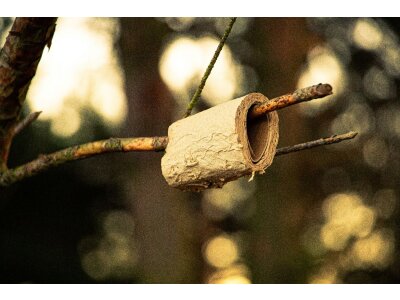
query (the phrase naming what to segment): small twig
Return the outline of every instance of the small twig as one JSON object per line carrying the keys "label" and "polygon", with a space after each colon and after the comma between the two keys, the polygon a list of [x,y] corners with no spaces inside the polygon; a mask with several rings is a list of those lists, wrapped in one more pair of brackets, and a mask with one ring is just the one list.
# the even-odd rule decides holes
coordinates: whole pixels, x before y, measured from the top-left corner
{"label": "small twig", "polygon": [[320,84],[296,90],[295,92],[278,97],[270,100],[262,104],[257,105],[252,108],[249,112],[249,119],[251,120],[271,111],[276,110],[299,103],[325,97],[332,94],[332,89],[331,85],[327,84]]}
{"label": "small twig", "polygon": [[13,129],[13,136],[15,136],[18,134],[27,127],[38,118],[42,111],[38,111],[30,114],[27,116],[21,121],[17,123]]}
{"label": "small twig", "polygon": [[213,57],[210,62],[204,74],[198,87],[189,104],[186,112],[184,116],[185,117],[189,117],[192,111],[192,110],[198,101],[199,98],[205,85],[208,78],[214,66],[223,47],[227,39],[236,20],[236,17],[232,18],[226,29],[215,52]]}
{"label": "small twig", "polygon": [[0,186],[7,186],[21,180],[32,176],[47,169],[67,162],[81,159],[105,153],[114,152],[148,151],[161,151],[165,149],[168,143],[168,137],[141,137],[137,138],[112,138],[108,139],[75,146],[68,148],[49,154],[39,156],[37,159],[20,166],[13,169],[10,169],[0,174]]}
{"label": "small twig", "polygon": [[347,133],[339,135],[334,135],[330,137],[320,139],[291,146],[280,148],[277,150],[275,156],[277,156],[290,153],[304,150],[320,146],[332,144],[341,142],[345,140],[352,139],[359,133],[352,131]]}

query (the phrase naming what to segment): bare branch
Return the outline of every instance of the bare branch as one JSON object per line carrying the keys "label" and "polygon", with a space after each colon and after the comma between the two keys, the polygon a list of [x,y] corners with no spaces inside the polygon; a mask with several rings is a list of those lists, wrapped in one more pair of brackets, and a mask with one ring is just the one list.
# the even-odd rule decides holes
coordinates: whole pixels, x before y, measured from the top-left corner
{"label": "bare branch", "polygon": [[277,156],[290,153],[304,150],[316,147],[321,146],[337,143],[341,142],[345,140],[352,139],[359,133],[352,131],[345,134],[338,135],[334,135],[330,137],[320,139],[291,146],[280,148],[277,150],[275,156]]}
{"label": "bare branch", "polygon": [[13,137],[20,133],[20,132],[26,128],[37,119],[42,112],[43,111],[40,111],[29,114],[28,116],[27,116],[21,121],[16,124],[13,129]]}
{"label": "bare branch", "polygon": [[47,169],[64,163],[94,156],[105,153],[116,152],[149,151],[161,151],[166,148],[168,141],[168,137],[140,137],[136,138],[112,138],[108,139],[75,146],[68,148],[49,154],[39,156],[38,158],[28,163],[12,169],[10,169],[0,174],[0,186],[7,186],[11,184],[34,175]]}
{"label": "bare branch", "polygon": [[332,89],[331,85],[327,84],[320,84],[296,90],[295,92],[278,97],[270,100],[262,104],[257,105],[252,108],[249,112],[249,119],[251,120],[271,111],[277,110],[283,108],[296,104],[303,102],[325,97],[332,94]]}
{"label": "bare branch", "polygon": [[[28,163],[14,169],[10,169],[0,174],[0,186],[7,186],[24,179],[32,176],[47,169],[64,163],[94,156],[106,153],[115,152],[150,151],[164,151],[168,143],[168,137],[162,136],[160,137],[119,138],[112,138],[108,139],[75,146],[49,154],[39,156],[38,158]],[[277,149],[275,156],[277,156],[325,145],[341,142],[345,140],[354,138],[357,134],[356,132],[350,132],[340,135],[336,135],[292,146]]]}

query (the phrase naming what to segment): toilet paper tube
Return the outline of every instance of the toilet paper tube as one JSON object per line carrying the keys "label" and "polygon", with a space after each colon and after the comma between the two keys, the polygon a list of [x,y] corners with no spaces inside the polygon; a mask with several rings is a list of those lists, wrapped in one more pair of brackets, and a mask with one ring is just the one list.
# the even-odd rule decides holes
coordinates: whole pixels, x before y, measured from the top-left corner
{"label": "toilet paper tube", "polygon": [[248,123],[248,113],[250,108],[255,105],[268,100],[265,96],[259,93],[252,93],[237,99],[231,100],[174,123],[168,128],[168,135],[169,141],[166,152],[161,161],[162,174],[170,186],[184,190],[199,191],[209,188],[219,188],[228,182],[256,172],[263,173],[267,167],[271,165],[274,157],[279,136],[278,115],[275,111],[269,113]]}

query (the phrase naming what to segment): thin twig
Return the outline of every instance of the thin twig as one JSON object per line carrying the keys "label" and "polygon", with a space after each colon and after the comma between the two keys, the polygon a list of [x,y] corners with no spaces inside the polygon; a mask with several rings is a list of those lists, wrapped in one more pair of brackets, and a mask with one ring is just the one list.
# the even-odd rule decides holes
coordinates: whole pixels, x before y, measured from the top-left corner
{"label": "thin twig", "polygon": [[184,116],[185,117],[189,117],[192,111],[192,110],[198,101],[199,98],[205,85],[208,78],[214,66],[223,47],[227,39],[236,20],[236,17],[232,18],[226,29],[215,52],[213,57],[210,62],[204,74],[198,87],[189,104],[186,112]]}
{"label": "thin twig", "polygon": [[149,151],[161,151],[165,149],[168,143],[168,137],[141,137],[137,138],[112,138],[105,140],[97,141],[71,147],[49,154],[39,156],[37,159],[20,166],[13,169],[10,169],[0,174],[0,186],[7,186],[21,180],[32,176],[49,168],[68,162],[82,159],[105,153],[116,152]]}
{"label": "thin twig", "polygon": [[42,111],[38,111],[30,114],[27,116],[21,121],[16,124],[13,130],[13,136],[15,136],[18,134],[27,127],[38,118]]}
{"label": "thin twig", "polygon": [[280,148],[277,150],[275,156],[277,156],[290,153],[304,150],[320,146],[332,144],[341,142],[345,140],[352,139],[359,133],[352,131],[349,132],[344,134],[338,135],[334,135],[330,137],[320,139],[291,146]]}
{"label": "thin twig", "polygon": [[[111,138],[107,140],[103,140],[75,146],[68,148],[49,154],[39,156],[38,158],[14,169],[10,169],[0,174],[0,186],[7,186],[32,176],[47,169],[64,163],[94,156],[106,153],[115,152],[150,151],[164,151],[168,143],[168,137],[162,137],[121,138]],[[354,138],[357,134],[356,132],[347,132],[349,133],[334,136],[287,147],[279,148],[274,156],[278,156],[311,148],[341,142],[345,140]]]}
{"label": "thin twig", "polygon": [[327,84],[321,84],[320,84],[296,90],[295,92],[278,97],[270,100],[262,104],[257,105],[252,108],[249,112],[249,119],[251,120],[271,111],[276,110],[302,102],[309,101],[315,99],[322,98],[332,94],[332,89],[331,85]]}

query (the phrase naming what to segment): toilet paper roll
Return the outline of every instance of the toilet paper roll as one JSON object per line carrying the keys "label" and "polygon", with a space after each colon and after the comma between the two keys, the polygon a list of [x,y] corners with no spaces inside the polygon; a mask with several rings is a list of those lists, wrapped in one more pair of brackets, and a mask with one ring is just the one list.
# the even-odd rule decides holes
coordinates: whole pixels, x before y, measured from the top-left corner
{"label": "toilet paper roll", "polygon": [[274,157],[279,137],[278,114],[274,111],[249,122],[247,117],[249,109],[256,104],[269,100],[261,93],[252,93],[237,99],[231,100],[171,124],[168,130],[169,142],[161,162],[162,174],[170,186],[184,190],[199,191],[209,188],[219,188],[228,182],[256,172],[263,173],[267,167],[271,165]]}

